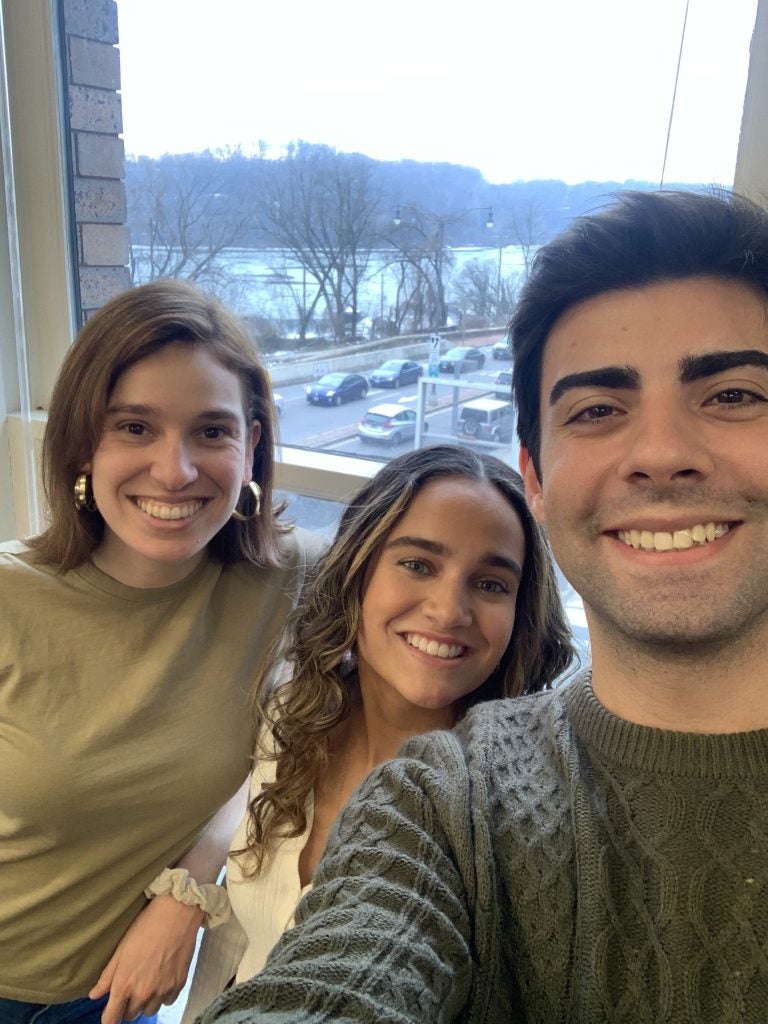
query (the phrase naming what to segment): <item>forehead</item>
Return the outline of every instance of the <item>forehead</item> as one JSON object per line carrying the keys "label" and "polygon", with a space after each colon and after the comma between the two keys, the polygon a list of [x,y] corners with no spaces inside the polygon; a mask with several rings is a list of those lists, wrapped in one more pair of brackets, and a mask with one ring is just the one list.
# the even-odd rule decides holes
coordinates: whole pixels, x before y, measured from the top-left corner
{"label": "forehead", "polygon": [[768,351],[768,324],[766,320],[766,299],[750,287],[733,280],[709,277],[697,277],[659,283],[640,288],[608,292],[589,299],[569,309],[556,323],[547,339],[542,366],[542,398],[547,401],[553,384],[560,376],[608,366],[624,366],[636,369],[641,380],[664,374],[678,376],[680,361],[686,357],[708,352],[754,348]]}
{"label": "forehead", "polygon": [[517,511],[504,494],[493,484],[463,477],[448,477],[431,480],[422,487],[390,534],[388,540],[404,535],[414,534],[439,541],[447,541],[452,548],[472,546],[478,544],[482,547],[494,547],[508,545],[518,550],[524,542],[523,528]]}
{"label": "forehead", "polygon": [[437,477],[427,481],[418,491],[406,509],[403,518],[428,518],[438,523],[443,521],[442,508],[455,503],[472,505],[476,503],[478,507],[490,505],[497,506],[501,503],[515,515],[514,511],[504,495],[492,484],[462,476]]}
{"label": "forehead", "polygon": [[219,404],[233,402],[246,407],[246,389],[239,375],[221,362],[213,352],[203,346],[179,342],[173,342],[138,360],[121,373],[116,382],[110,397],[110,403],[120,400],[142,401],[163,403],[183,401]]}

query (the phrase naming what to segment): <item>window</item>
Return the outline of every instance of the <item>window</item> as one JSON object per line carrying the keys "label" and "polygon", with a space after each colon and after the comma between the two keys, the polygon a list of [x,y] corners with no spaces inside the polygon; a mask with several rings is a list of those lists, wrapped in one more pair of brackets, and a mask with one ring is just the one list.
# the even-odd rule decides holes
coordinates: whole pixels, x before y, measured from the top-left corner
{"label": "window", "polygon": [[[503,358],[504,328],[536,248],[572,218],[623,186],[657,187],[660,181],[697,187],[732,184],[756,0],[745,1],[724,20],[714,6],[682,0],[651,0],[640,16],[607,0],[499,6],[483,0],[467,13],[432,2],[390,5],[377,13],[375,31],[367,31],[349,0],[317,5],[304,0],[290,8],[222,0],[212,20],[209,5],[181,0],[118,0],[133,279],[181,274],[212,288],[250,321],[280,394],[283,443],[370,457],[372,450],[359,426],[374,403],[386,400],[414,410],[435,438],[442,437],[441,414],[440,381],[447,372],[468,381],[467,399],[476,398],[479,382],[496,398],[493,357]],[[418,376],[393,382],[371,379],[385,360],[413,360],[427,373],[433,336],[438,335],[434,402],[420,409]],[[330,374],[362,374],[369,382],[329,388],[323,378]],[[498,453],[514,462],[517,450],[506,438]],[[381,446],[377,458],[403,450]]]}

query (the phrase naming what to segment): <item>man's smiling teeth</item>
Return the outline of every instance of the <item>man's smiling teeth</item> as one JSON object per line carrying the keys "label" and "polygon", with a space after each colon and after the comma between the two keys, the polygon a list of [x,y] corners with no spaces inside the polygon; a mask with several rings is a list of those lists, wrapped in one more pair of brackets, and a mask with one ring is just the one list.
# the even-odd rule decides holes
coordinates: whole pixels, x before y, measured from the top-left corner
{"label": "man's smiling teeth", "polygon": [[139,509],[152,517],[167,520],[176,520],[190,517],[202,508],[203,503],[200,499],[183,504],[169,504],[138,498],[136,502]]}
{"label": "man's smiling teeth", "polygon": [[407,643],[419,650],[430,655],[445,659],[458,657],[467,649],[462,645],[441,643],[434,640],[430,640],[418,634],[406,634],[405,637]]}
{"label": "man's smiling teeth", "polygon": [[698,524],[690,528],[671,532],[656,532],[641,530],[618,531],[618,538],[631,547],[648,551],[658,551],[681,550],[710,543],[729,532],[729,524],[709,522],[705,524]]}

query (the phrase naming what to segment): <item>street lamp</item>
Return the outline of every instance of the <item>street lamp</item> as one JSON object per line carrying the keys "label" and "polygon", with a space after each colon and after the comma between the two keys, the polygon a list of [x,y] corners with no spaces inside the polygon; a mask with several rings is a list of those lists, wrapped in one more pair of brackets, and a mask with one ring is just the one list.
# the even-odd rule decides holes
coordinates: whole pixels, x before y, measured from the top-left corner
{"label": "street lamp", "polygon": [[[501,307],[502,295],[502,276],[503,244],[499,233],[497,277],[496,298],[496,320],[499,321],[499,311]],[[493,208],[489,208],[489,218],[486,225],[489,229],[494,227]]]}

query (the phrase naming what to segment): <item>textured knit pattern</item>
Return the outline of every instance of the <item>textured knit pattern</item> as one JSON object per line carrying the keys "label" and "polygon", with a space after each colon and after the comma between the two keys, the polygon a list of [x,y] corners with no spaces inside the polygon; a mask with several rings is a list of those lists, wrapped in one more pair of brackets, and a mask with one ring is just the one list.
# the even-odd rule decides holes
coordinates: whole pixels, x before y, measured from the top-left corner
{"label": "textured knit pattern", "polygon": [[454,733],[436,733],[409,741],[401,758],[376,770],[341,816],[310,893],[297,911],[297,927],[283,937],[262,974],[222,995],[202,1021],[366,1021],[419,1022],[457,1020],[475,1022],[674,1024],[741,1024],[768,1021],[768,800],[768,729],[739,735],[705,736],[665,732],[624,723],[600,707],[585,676],[557,693],[478,706]]}

